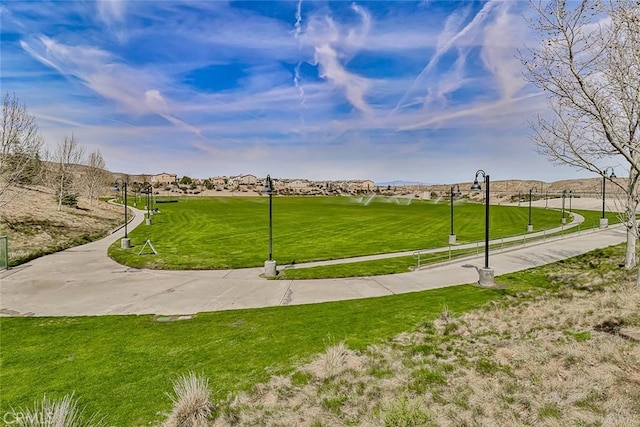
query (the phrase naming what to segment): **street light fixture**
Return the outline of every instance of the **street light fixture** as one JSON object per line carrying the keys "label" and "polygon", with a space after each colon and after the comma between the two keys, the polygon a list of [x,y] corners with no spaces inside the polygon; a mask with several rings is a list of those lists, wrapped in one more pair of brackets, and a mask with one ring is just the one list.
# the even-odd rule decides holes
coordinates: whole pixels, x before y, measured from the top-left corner
{"label": "street light fixture", "polygon": [[561,223],[564,224],[566,223],[565,212],[565,200],[567,192],[568,191],[564,190],[562,192],[562,208],[561,210],[562,214]]}
{"label": "street light fixture", "polygon": [[[608,218],[605,217],[605,199],[606,179],[609,178],[609,179],[616,178],[613,167],[606,167],[602,172],[603,179],[602,186],[602,216],[600,220],[600,228],[602,229],[608,227]],[[609,171],[609,176],[606,175]]]}
{"label": "street light fixture", "polygon": [[267,261],[265,261],[265,268],[264,273],[265,277],[275,277],[277,274],[276,265],[276,261],[273,260],[272,241],[272,198],[274,190],[273,186],[273,182],[270,176],[271,175],[267,175],[264,188],[261,193],[269,196],[269,257]]}
{"label": "street light fixture", "polygon": [[472,191],[481,191],[481,187],[478,181],[478,177],[481,173],[484,178],[485,186],[485,259],[484,268],[478,269],[479,273],[479,284],[482,286],[490,286],[494,284],[494,270],[489,267],[489,227],[490,211],[489,207],[490,193],[490,177],[482,170],[478,170],[475,175],[475,179],[470,189]]}
{"label": "street light fixture", "polygon": [[119,191],[118,181],[121,183],[124,195],[124,238],[121,239],[121,249],[127,249],[131,247],[130,240],[128,237],[128,219],[127,196],[127,182],[121,178],[116,178],[114,185],[114,191],[117,192]]}
{"label": "street light fixture", "polygon": [[145,221],[146,225],[151,225],[150,204],[151,200],[151,195],[153,190],[151,185],[150,183],[146,183],[141,191],[142,194],[145,194],[146,198],[146,207],[147,213]]}
{"label": "street light fixture", "polygon": [[571,190],[569,190],[569,214],[572,215],[572,201],[573,191]]}
{"label": "street light fixture", "polygon": [[456,243],[456,235],[454,232],[454,196],[460,196],[461,194],[458,183],[450,187],[450,222],[451,228],[450,226],[449,244],[451,245]]}
{"label": "street light fixture", "polygon": [[529,189],[529,204],[528,217],[528,221],[527,232],[531,232],[533,231],[532,218],[532,195],[533,193],[537,194],[537,189],[538,188],[534,187]]}

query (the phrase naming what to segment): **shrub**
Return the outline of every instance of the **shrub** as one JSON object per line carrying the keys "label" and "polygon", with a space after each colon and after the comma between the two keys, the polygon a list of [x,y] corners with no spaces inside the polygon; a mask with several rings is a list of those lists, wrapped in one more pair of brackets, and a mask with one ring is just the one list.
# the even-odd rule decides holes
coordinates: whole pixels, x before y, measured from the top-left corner
{"label": "shrub", "polygon": [[173,384],[175,396],[169,395],[173,403],[173,408],[167,419],[163,424],[163,427],[206,427],[210,418],[213,414],[215,407],[210,398],[209,382],[207,378],[195,375],[193,372],[179,377]]}

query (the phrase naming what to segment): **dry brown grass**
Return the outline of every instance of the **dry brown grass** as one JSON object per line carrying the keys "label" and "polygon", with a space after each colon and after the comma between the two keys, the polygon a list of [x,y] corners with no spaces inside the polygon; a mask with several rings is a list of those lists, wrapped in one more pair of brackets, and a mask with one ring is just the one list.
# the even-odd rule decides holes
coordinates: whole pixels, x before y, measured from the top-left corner
{"label": "dry brown grass", "polygon": [[57,211],[57,203],[49,190],[43,187],[28,187],[20,190],[19,196],[14,198],[11,203],[0,210],[0,235],[9,237],[9,253],[10,261],[26,257],[35,252],[47,252],[64,247],[100,236],[104,236],[123,222],[123,209],[100,201],[94,201],[92,207],[86,199],[80,198],[78,208],[63,207],[62,211]]}
{"label": "dry brown grass", "polygon": [[438,320],[413,333],[403,333],[387,344],[370,347],[361,353],[350,350],[342,343],[330,347],[314,361],[299,368],[291,377],[278,377],[228,401],[214,425],[309,426],[414,426],[422,425],[445,426],[640,426],[640,343],[609,332],[622,325],[640,327],[640,291],[632,283],[603,286],[601,277],[590,278],[584,275],[577,286],[566,286],[561,292],[534,296],[522,295],[455,318],[446,308]]}

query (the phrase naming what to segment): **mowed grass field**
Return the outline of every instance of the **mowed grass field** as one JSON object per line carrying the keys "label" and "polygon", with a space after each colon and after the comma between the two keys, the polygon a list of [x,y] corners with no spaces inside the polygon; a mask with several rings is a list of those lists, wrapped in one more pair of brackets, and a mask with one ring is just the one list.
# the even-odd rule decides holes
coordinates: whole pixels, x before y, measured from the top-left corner
{"label": "mowed grass field", "polygon": [[[450,204],[444,200],[436,202],[413,199],[336,197],[275,197],[273,199],[273,257],[279,265],[430,248],[447,246],[450,229]],[[120,263],[134,267],[169,269],[223,269],[261,266],[268,257],[269,215],[269,197],[217,198],[181,198],[178,203],[158,203],[159,214],[153,215],[153,224],[147,227],[144,223],[129,233],[134,248],[121,250],[117,241],[110,249],[108,254]],[[484,237],[484,205],[459,200],[454,203],[455,231],[458,243],[481,241]],[[500,238],[524,233],[528,221],[528,207],[491,206],[490,238]],[[560,215],[558,211],[533,208],[534,231],[560,226]],[[148,238],[159,254],[151,256],[147,250],[139,255],[140,250]]]}

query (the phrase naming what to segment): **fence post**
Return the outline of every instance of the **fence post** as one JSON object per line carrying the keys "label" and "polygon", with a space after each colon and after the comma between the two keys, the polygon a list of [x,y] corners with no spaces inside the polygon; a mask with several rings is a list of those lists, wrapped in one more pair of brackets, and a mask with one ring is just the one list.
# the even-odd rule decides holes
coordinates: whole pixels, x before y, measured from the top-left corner
{"label": "fence post", "polygon": [[9,268],[8,259],[8,237],[6,236],[0,236],[0,270],[6,270]]}

